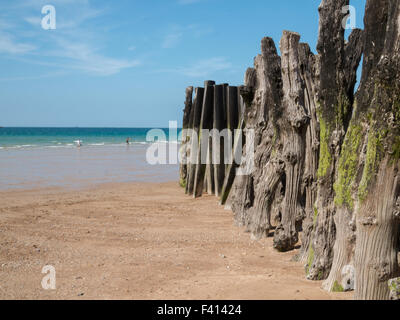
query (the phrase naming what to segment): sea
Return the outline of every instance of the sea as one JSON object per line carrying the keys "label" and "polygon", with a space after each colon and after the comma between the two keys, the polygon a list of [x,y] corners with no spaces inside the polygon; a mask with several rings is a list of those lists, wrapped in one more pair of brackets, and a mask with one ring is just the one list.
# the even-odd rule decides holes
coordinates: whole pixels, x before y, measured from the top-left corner
{"label": "sea", "polygon": [[[155,142],[169,150],[168,146],[174,143],[179,151],[179,141],[176,137],[180,129],[175,132],[165,128],[22,128],[0,127],[0,190],[48,188],[54,187],[73,188],[89,187],[104,183],[133,182],[157,182],[178,181],[179,164],[167,161],[162,164],[150,164],[147,155],[150,147],[155,143],[150,133],[156,135]],[[79,148],[77,141],[82,142]],[[129,137],[129,144],[125,143]]]}

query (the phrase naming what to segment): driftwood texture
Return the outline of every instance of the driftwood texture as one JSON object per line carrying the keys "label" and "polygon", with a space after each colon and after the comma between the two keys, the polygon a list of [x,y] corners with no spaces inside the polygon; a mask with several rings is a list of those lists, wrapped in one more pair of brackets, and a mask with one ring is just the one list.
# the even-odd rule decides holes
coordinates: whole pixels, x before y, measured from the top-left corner
{"label": "driftwood texture", "polygon": [[[320,16],[317,54],[313,54],[307,44],[300,42],[300,34],[284,30],[280,44],[280,57],[272,39],[267,37],[261,40],[261,53],[254,59],[254,67],[247,69],[243,86],[237,87],[206,85],[201,112],[201,121],[196,122],[196,106],[201,106],[196,97],[191,108],[190,87],[187,92],[184,124],[194,128],[233,128],[255,132],[242,141],[237,135],[233,141],[233,155],[243,149],[241,163],[218,165],[190,165],[186,166],[187,192],[196,196],[201,196],[205,175],[210,186],[206,188],[209,193],[215,193],[232,209],[237,224],[246,228],[254,239],[273,235],[273,247],[280,251],[287,251],[301,245],[297,259],[305,264],[306,277],[311,280],[324,280],[323,287],[330,291],[342,291],[355,290],[356,299],[398,299],[400,270],[398,259],[400,240],[400,181],[399,170],[400,148],[400,2],[396,0],[366,0],[365,30],[354,29],[347,41],[342,23],[345,15],[341,9],[349,4],[349,0],[322,0],[319,9]],[[214,143],[208,142],[208,157],[224,155],[223,145]],[[364,56],[360,86],[355,94],[356,75],[362,56]],[[253,167],[247,175],[236,175],[240,172]],[[185,168],[181,169],[181,180],[185,175]],[[185,137],[187,146],[194,142]]]}
{"label": "driftwood texture", "polygon": [[[241,113],[243,109],[242,102],[238,92],[238,88],[227,84],[216,85],[214,81],[209,80],[204,82],[204,88],[196,88],[194,100],[192,103],[193,88],[189,86],[186,92],[186,99],[184,112],[182,142],[180,152],[184,160],[180,166],[180,183],[185,189],[186,193],[196,198],[202,196],[203,192],[215,195],[224,202],[228,195],[235,176],[235,163],[227,164],[226,159],[234,159],[234,130],[238,129],[239,123],[242,119]],[[236,142],[235,150],[239,147],[240,140]],[[229,178],[225,179],[227,171]],[[231,135],[224,135],[225,131]],[[226,148],[229,144],[231,148]]]}

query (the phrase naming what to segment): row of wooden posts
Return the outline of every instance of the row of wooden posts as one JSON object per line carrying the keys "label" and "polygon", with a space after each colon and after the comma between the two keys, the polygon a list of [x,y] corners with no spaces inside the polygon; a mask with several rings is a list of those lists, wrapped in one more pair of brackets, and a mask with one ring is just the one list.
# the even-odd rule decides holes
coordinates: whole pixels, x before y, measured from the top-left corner
{"label": "row of wooden posts", "polygon": [[[202,196],[203,192],[220,197],[221,203],[225,203],[234,180],[237,163],[225,163],[224,159],[226,159],[224,143],[231,143],[232,153],[239,152],[239,144],[243,141],[233,134],[243,127],[243,112],[244,105],[238,87],[227,84],[216,85],[214,81],[204,81],[204,87],[195,88],[193,97],[193,87],[187,87],[186,92],[186,97],[183,121],[183,131],[181,153],[187,161],[180,166],[180,185],[185,188],[187,194],[196,198]],[[232,133],[233,139],[224,139],[219,136],[203,135],[202,131],[208,130],[216,129],[220,132],[227,129]],[[212,161],[215,157],[221,160],[219,164]],[[206,144],[206,148],[194,147]],[[200,161],[206,157],[207,161]],[[190,161],[194,158],[198,161]],[[233,154],[229,156],[234,158]]]}

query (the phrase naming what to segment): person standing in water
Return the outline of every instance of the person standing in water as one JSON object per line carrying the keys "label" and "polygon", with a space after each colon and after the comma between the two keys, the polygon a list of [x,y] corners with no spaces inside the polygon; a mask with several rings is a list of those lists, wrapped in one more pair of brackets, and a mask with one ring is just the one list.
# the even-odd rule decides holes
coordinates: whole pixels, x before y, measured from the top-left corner
{"label": "person standing in water", "polygon": [[130,140],[129,136],[126,140],[126,144],[129,145],[130,144]]}

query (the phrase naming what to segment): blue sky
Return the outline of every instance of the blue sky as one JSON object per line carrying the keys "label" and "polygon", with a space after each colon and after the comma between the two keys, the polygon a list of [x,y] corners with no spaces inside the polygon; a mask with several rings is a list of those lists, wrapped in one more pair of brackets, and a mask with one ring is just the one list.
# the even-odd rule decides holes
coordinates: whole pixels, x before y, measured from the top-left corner
{"label": "blue sky", "polygon": [[[319,0],[242,1],[232,0],[151,0],[147,1],[125,0],[106,1],[102,0],[0,0],[0,126],[167,127],[169,119],[181,121],[185,88],[189,85],[199,86],[208,79],[240,86],[245,70],[253,64],[253,58],[260,52],[260,39],[265,36],[271,36],[278,46],[283,29],[297,31],[302,35],[301,41],[308,42],[314,52],[317,40]],[[56,10],[56,30],[45,30],[41,28],[42,6],[52,4]],[[363,28],[362,17],[365,0],[354,0],[350,2],[357,10],[357,27]]]}

